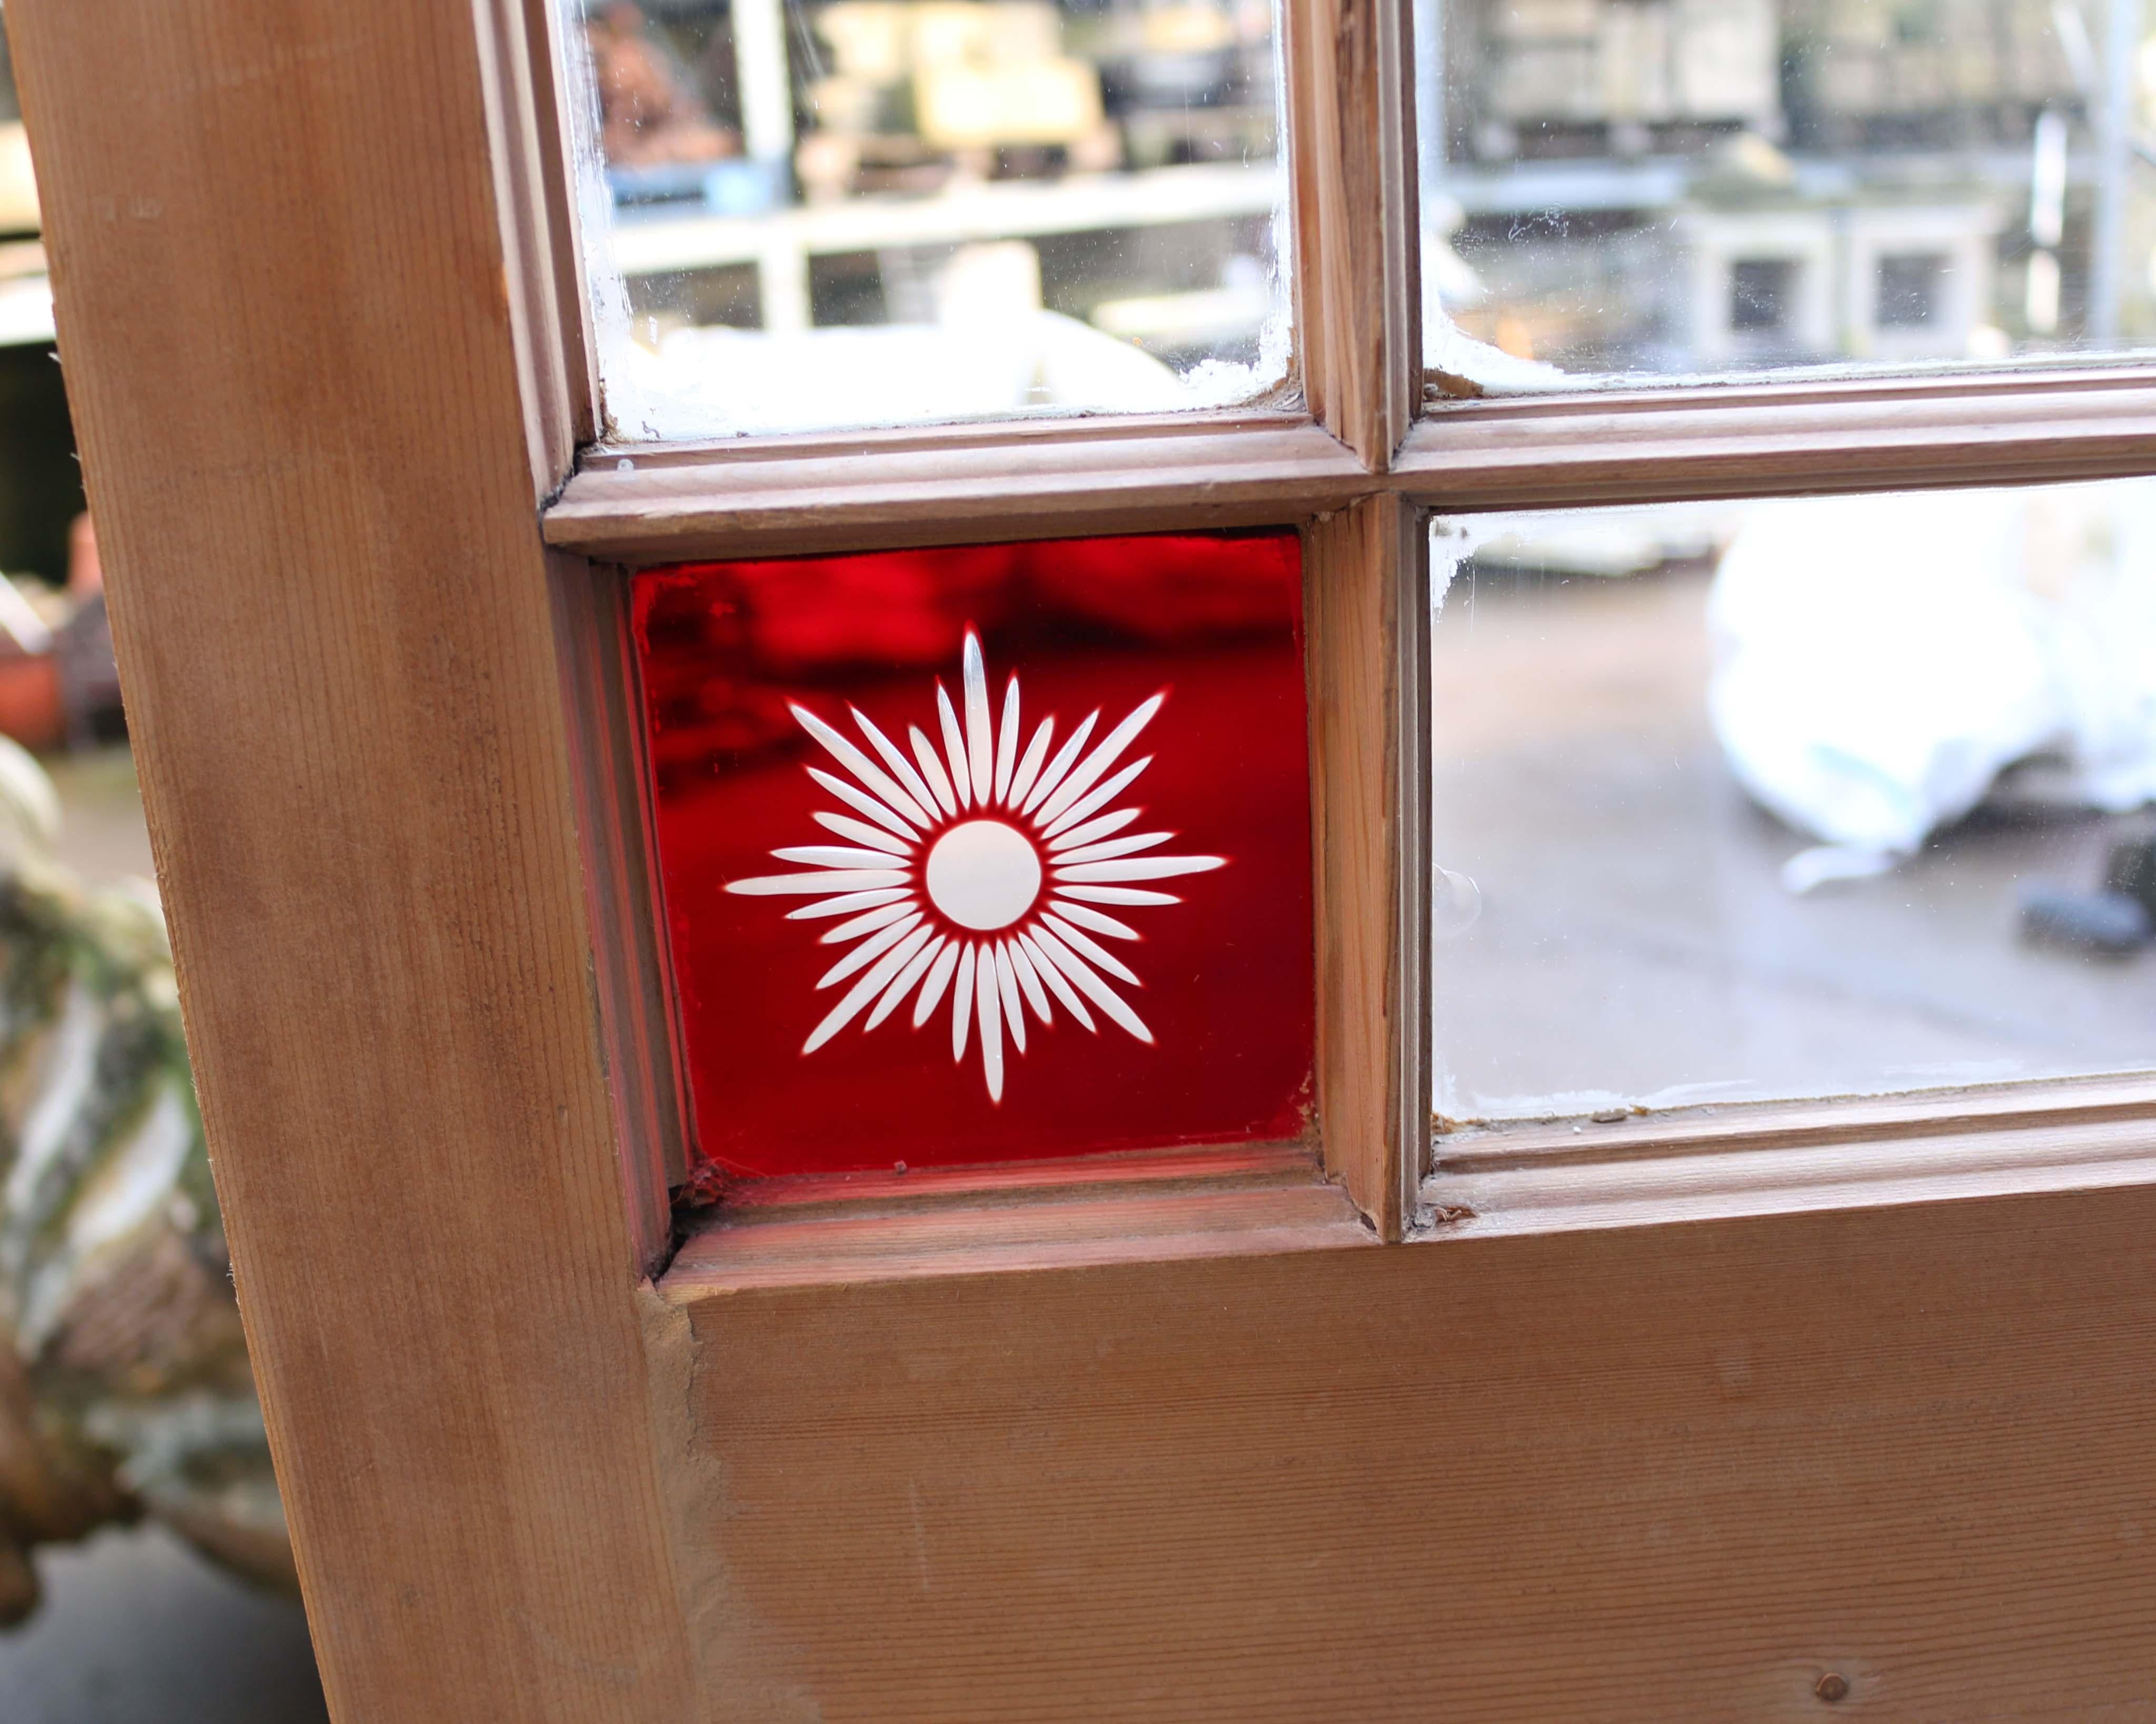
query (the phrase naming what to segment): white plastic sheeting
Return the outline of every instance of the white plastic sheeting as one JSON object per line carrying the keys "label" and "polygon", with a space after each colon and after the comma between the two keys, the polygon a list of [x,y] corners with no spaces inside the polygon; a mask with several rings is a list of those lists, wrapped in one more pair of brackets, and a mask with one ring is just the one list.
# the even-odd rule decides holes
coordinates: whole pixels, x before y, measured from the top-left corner
{"label": "white plastic sheeting", "polygon": [[2156,799],[2156,484],[2136,481],[2019,491],[1947,492],[1794,500],[1755,505],[1742,515],[1715,577],[1708,616],[1717,654],[1708,698],[1712,726],[1735,775],[1758,803],[1820,844],[1791,858],[1782,875],[1789,890],[1881,871],[1917,850],[1932,831],[1969,813],[2015,763],[2048,758],[2050,798],[2118,812]]}

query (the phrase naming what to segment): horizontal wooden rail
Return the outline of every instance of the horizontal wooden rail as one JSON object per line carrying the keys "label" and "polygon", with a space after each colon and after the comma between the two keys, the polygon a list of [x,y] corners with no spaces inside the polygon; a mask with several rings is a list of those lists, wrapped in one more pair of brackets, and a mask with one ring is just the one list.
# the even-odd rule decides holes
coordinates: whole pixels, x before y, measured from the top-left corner
{"label": "horizontal wooden rail", "polygon": [[1293,524],[1370,491],[1373,482],[1342,444],[1304,417],[1270,415],[961,429],[749,443],[688,450],[594,452],[545,516],[548,542],[608,561],[644,564],[700,554],[776,554],[1169,528]]}
{"label": "horizontal wooden rail", "polygon": [[606,560],[639,564],[705,553],[757,554],[1305,521],[1389,490],[1436,510],[1466,511],[1861,490],[2046,482],[2156,473],[2156,367],[2135,366],[2016,373],[1682,388],[1435,403],[1409,434],[1390,472],[1370,473],[1327,431],[1296,413],[1265,413],[978,426],[591,451],[545,517],[550,543]]}
{"label": "horizontal wooden rail", "polygon": [[2137,1074],[1851,1099],[1747,1105],[1452,1128],[1435,1147],[1422,1199],[1443,1234],[1537,1233],[2049,1191],[2093,1189],[2156,1183],[2156,1076]]}
{"label": "horizontal wooden rail", "polygon": [[1433,405],[1409,435],[1389,480],[1433,508],[1463,511],[1810,492],[2046,482],[2156,473],[2156,368],[2086,367],[2039,372],[1679,388]]}
{"label": "horizontal wooden rail", "polygon": [[2148,1539],[2156,1193],[2118,1189],[2006,1203],[1897,1204],[1659,1228],[1170,1258],[1159,1249],[1031,1273],[839,1275],[784,1285],[767,1261],[713,1278],[680,1261],[663,1287],[701,1362],[687,1396],[710,1478],[682,1539],[725,1579],[708,1621],[737,1716],[805,1715],[890,1724],[1225,1718],[1249,1724],[1784,1720],[2145,1717],[2156,1573]]}

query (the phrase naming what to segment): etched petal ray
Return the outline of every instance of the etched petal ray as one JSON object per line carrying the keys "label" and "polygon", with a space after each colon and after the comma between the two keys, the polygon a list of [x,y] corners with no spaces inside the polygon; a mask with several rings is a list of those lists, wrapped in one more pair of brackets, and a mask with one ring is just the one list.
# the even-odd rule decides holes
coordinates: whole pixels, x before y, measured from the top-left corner
{"label": "etched petal ray", "polygon": [[981,1053],[983,1073],[991,1101],[1000,1101],[1004,1080],[1000,999],[994,962],[987,946],[977,947],[978,959],[976,968],[976,1014],[979,1022]]}
{"label": "etched petal ray", "polygon": [[993,740],[982,650],[978,635],[968,629],[964,641],[963,669],[968,753],[974,801],[983,807],[989,803],[993,792]]}
{"label": "etched petal ray", "polygon": [[749,895],[813,895],[908,885],[909,875],[901,870],[834,870],[803,874],[757,877],[728,882],[724,889],[730,893]]}
{"label": "etched petal ray", "polygon": [[900,837],[911,840],[916,829],[886,805],[857,786],[813,765],[807,769],[810,777],[819,784]]}
{"label": "etched petal ray", "polygon": [[939,680],[937,691],[939,719],[952,784],[961,808],[972,806],[971,776],[965,742],[949,695]]}
{"label": "etched petal ray", "polygon": [[839,732],[803,706],[793,702],[788,709],[803,728],[867,788],[899,813],[924,829],[932,823],[932,816],[901,787]]}
{"label": "etched petal ray", "polygon": [[1045,825],[1052,825],[1060,813],[1101,778],[1110,769],[1165,703],[1166,693],[1156,693],[1129,714],[1042,803],[1037,817]]}
{"label": "etched petal ray", "polygon": [[1153,757],[1146,756],[1127,766],[1065,810],[1056,820],[1045,827],[1044,836],[1052,839],[1065,827],[1077,825],[1118,794],[1149,767]]}
{"label": "etched petal ray", "polygon": [[1015,808],[1021,806],[1034,785],[1053,735],[1054,723],[1052,716],[1042,720],[1017,767],[1005,799],[1007,805]]}
{"label": "etched petal ray", "polygon": [[1084,747],[1101,716],[1097,711],[1090,715],[1069,737],[1040,775],[1020,809],[1028,814],[1055,788]]}
{"label": "etched petal ray", "polygon": [[1049,840],[1049,848],[1052,853],[1060,854],[1106,837],[1130,824],[1140,817],[1141,810],[1132,806],[1062,832]]}
{"label": "etched petal ray", "polygon": [[945,814],[953,816],[958,812],[958,805],[942,762],[937,756],[932,745],[918,726],[910,727],[909,736],[912,750],[933,794]]}
{"label": "etched petal ray", "polygon": [[803,1048],[803,1054],[812,1053],[830,1039],[880,991],[911,957],[915,950],[929,937],[930,930],[924,926],[916,929],[906,941],[889,950],[813,1032]]}
{"label": "etched petal ray", "polygon": [[1009,681],[998,736],[993,801],[999,804],[1006,803],[1015,767],[1019,726],[1019,685],[1015,675]]}
{"label": "etched petal ray", "polygon": [[1105,1012],[1115,1022],[1137,1039],[1150,1044],[1155,1040],[1152,1033],[1133,1010],[1078,957],[1044,926],[1034,930],[1033,938],[1049,960]]}
{"label": "etched petal ray", "polygon": [[959,949],[956,944],[947,944],[935,961],[922,986],[912,1018],[912,1027],[917,1029],[923,1026],[933,1013],[958,963]]}
{"label": "etched petal ray", "polygon": [[890,984],[864,1024],[864,1032],[874,1029],[903,1001],[907,993],[947,943],[943,936],[938,936],[914,955]]}
{"label": "etched petal ray", "polygon": [[1025,1052],[1025,1026],[1024,1008],[1018,989],[1014,968],[1010,961],[1007,943],[999,942],[995,947],[995,972],[1003,1013],[1003,1022],[1018,1053]]}
{"label": "etched petal ray", "polygon": [[1036,974],[1061,1001],[1088,1032],[1097,1034],[1097,1029],[1089,1010],[1059,968],[1050,961],[1029,934],[1021,934],[1017,944],[1026,954]]}

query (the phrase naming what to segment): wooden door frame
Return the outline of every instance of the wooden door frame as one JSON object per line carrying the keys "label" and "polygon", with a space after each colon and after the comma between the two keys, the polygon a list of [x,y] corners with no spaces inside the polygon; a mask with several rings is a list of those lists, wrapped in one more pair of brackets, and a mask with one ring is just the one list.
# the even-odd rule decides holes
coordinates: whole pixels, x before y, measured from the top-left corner
{"label": "wooden door frame", "polygon": [[[332,1714],[351,1720],[1778,1717],[1812,1712],[1831,1673],[1876,1716],[2134,1714],[2156,1705],[2150,1387],[2156,1104],[2133,1082],[1747,1116],[1731,1138],[1674,1124],[1624,1157],[1524,1141],[1448,1146],[1426,1182],[1419,833],[1416,509],[2156,470],[2156,377],[2129,371],[1496,403],[1420,400],[1404,6],[1289,0],[1303,381],[1315,411],[817,439],[588,456],[595,415],[540,0],[10,0],[6,16],[36,151],[65,358],[234,1269]],[[1291,1154],[1121,1165],[1114,1177],[789,1193],[671,1248],[680,1126],[619,656],[619,566],[689,553],[952,541],[1012,531],[1040,534],[1283,521],[1309,530],[1321,881],[1321,1169]]]}
{"label": "wooden door frame", "polygon": [[667,1455],[681,1377],[648,1341],[649,1220],[624,1201],[638,1126],[596,969],[608,913],[583,830],[560,630],[536,506],[567,472],[577,422],[549,294],[553,253],[527,243],[536,178],[514,174],[523,16],[511,7],[34,1],[5,12],[41,187],[69,392],[107,572],[110,613],[234,1275],[326,1691],[338,1720],[692,1718],[698,1682]]}

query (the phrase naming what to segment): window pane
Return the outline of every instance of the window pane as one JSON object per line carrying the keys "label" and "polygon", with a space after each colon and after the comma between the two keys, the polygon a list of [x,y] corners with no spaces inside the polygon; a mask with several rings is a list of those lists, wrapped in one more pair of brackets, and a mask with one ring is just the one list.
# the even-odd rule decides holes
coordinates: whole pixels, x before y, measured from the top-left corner
{"label": "window pane", "polygon": [[1470,518],[1437,523],[1433,544],[1437,1109],[1452,1119],[1547,1116],[1639,1106],[1863,1093],[2156,1067],[2156,481],[2041,490],[1920,494]]}
{"label": "window pane", "polygon": [[1555,387],[1588,379],[1727,373],[1851,364],[1899,369],[2148,350],[2156,341],[2156,61],[2141,0],[1417,0],[1427,346],[1431,365],[1503,388]]}
{"label": "window pane", "polygon": [[1276,532],[1079,541],[681,567],[638,575],[633,597],[655,793],[657,843],[700,1152],[732,1172],[777,1173],[991,1161],[1179,1144],[1296,1138],[1304,1131],[1313,1066],[1312,895],[1297,534]]}
{"label": "window pane", "polygon": [[1024,413],[1163,411],[1255,400],[1286,377],[1290,315],[1281,270],[1286,223],[1273,10],[1268,0],[564,0],[587,252],[608,407],[619,437],[644,439],[929,423]]}

